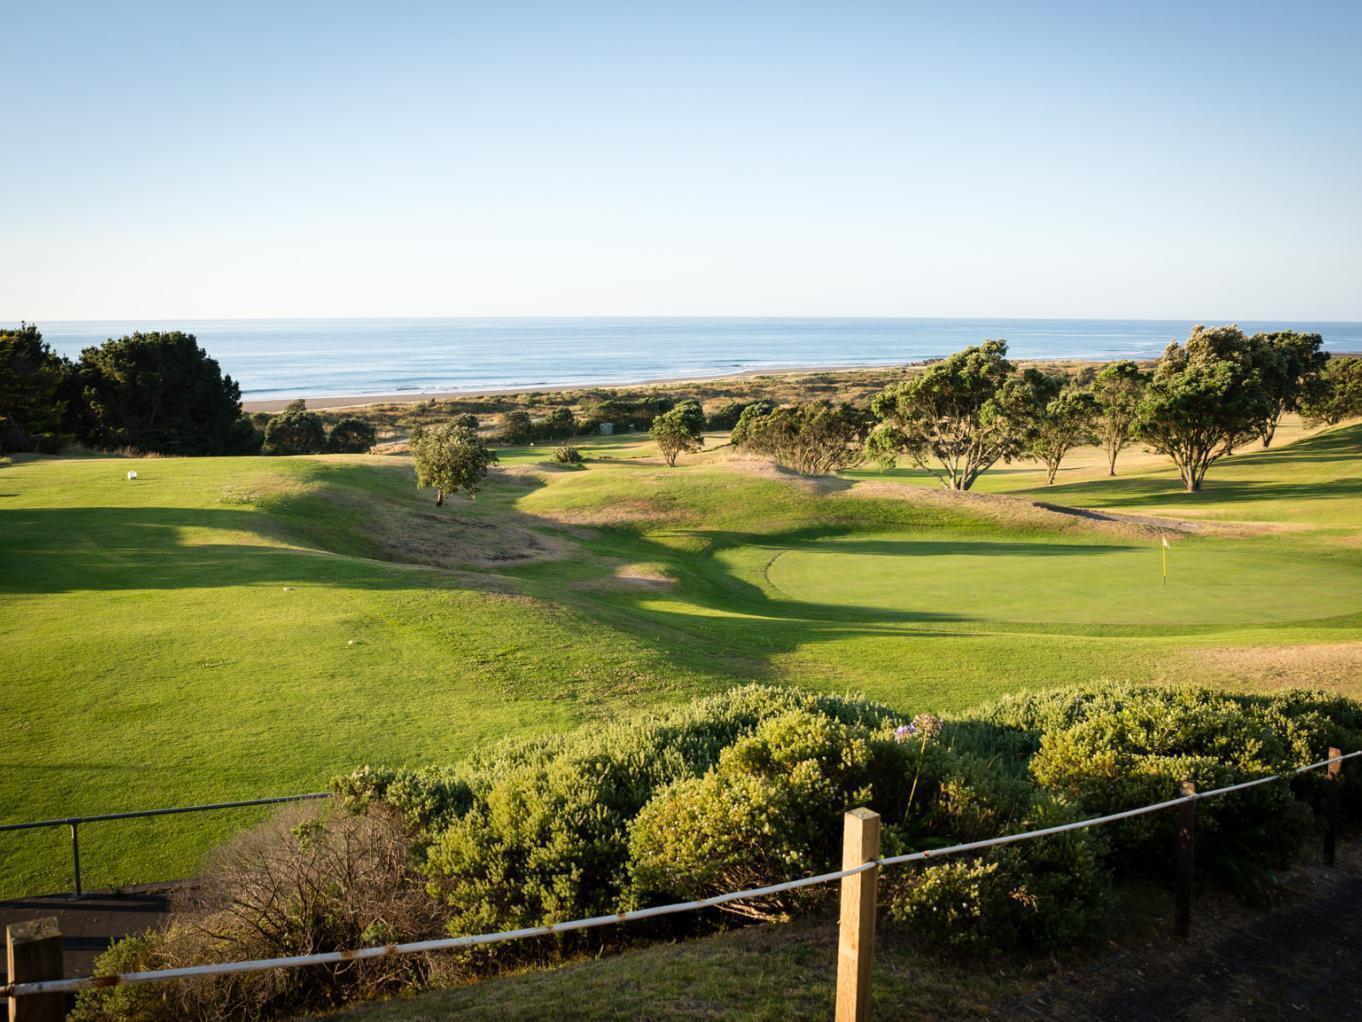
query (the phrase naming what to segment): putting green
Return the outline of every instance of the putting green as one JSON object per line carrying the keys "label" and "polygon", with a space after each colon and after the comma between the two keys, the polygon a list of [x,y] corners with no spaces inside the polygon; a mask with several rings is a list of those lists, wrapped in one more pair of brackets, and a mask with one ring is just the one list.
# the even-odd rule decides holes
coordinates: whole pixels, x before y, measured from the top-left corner
{"label": "putting green", "polygon": [[901,613],[920,620],[1155,625],[1211,625],[1314,620],[1362,611],[1362,566],[1357,558],[1337,552],[1312,553],[1262,540],[1235,542],[1201,539],[1173,541],[1166,588],[1160,580],[1160,544],[1073,542],[1037,537],[1015,540],[919,534],[828,539],[776,552],[765,566],[765,578],[777,596],[811,604]]}

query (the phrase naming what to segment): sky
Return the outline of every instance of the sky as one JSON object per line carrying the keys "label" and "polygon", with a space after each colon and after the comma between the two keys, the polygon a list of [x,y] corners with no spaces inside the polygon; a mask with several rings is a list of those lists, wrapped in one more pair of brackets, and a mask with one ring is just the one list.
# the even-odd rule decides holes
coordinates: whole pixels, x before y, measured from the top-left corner
{"label": "sky", "polygon": [[165,3],[0,2],[0,321],[327,316],[547,315],[958,316],[1362,320],[1362,3],[798,3]]}

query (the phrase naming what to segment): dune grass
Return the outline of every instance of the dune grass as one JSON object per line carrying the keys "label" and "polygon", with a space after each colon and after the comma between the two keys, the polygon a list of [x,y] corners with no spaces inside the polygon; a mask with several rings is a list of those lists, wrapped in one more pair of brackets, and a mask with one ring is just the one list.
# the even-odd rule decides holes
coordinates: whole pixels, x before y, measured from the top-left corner
{"label": "dune grass", "polygon": [[[1271,452],[1245,452],[1212,470],[1205,493],[1185,495],[1159,459],[1129,451],[1112,481],[1096,452],[1081,452],[1052,488],[1034,466],[1015,464],[985,477],[984,489],[1043,501],[1236,525],[1175,539],[1168,589],[1158,583],[1158,540],[1149,533],[1094,530],[1075,520],[1010,519],[971,503],[915,499],[931,481],[911,472],[863,469],[817,487],[736,462],[720,447],[669,471],[643,437],[600,438],[582,443],[585,468],[553,469],[543,448],[504,451],[504,468],[477,499],[436,509],[402,458],[26,459],[0,469],[0,712],[9,733],[0,766],[0,819],[7,821],[314,790],[358,764],[450,762],[503,736],[542,734],[753,679],[856,692],[914,711],[959,709],[1009,690],[1099,678],[1277,684],[1303,650],[1320,651],[1311,679],[1357,692],[1362,635],[1362,425],[1304,437]],[[188,875],[202,852],[253,817],[237,812],[88,827],[81,837],[89,887]],[[63,890],[68,882],[64,832],[0,836],[0,892]]]}

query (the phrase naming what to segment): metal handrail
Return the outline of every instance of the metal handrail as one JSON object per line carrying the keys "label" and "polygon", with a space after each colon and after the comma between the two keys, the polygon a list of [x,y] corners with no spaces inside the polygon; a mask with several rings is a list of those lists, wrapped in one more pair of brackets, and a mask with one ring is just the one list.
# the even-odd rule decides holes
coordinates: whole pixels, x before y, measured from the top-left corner
{"label": "metal handrail", "polygon": [[328,798],[329,792],[309,793],[238,801],[170,807],[146,810],[67,817],[44,820],[5,824],[0,824],[0,832],[16,831],[61,826],[70,826],[74,883],[74,898],[83,896],[78,829],[80,824],[87,823],[173,815],[177,814],[258,806]]}

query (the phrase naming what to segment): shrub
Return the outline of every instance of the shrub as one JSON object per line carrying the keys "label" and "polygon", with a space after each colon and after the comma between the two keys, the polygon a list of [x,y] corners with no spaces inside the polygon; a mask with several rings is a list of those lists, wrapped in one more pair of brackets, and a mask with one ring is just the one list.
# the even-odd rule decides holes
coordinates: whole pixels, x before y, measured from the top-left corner
{"label": "shrub", "polygon": [[331,429],[327,439],[327,450],[334,453],[366,453],[371,449],[376,441],[377,435],[375,428],[363,419],[355,417],[348,417],[339,419]]}
{"label": "shrub", "polygon": [[735,446],[742,447],[746,444],[756,423],[775,410],[775,406],[771,401],[760,400],[748,404],[741,412],[731,432],[730,440]]}
{"label": "shrub", "polygon": [[519,445],[528,443],[533,437],[533,423],[529,414],[522,410],[515,410],[501,415],[496,431],[493,435],[493,441],[498,444],[505,445]]}
{"label": "shrub", "polygon": [[[842,812],[859,805],[888,806],[905,778],[907,757],[887,724],[874,730],[866,724],[848,724],[811,709],[796,709],[771,718],[722,752],[716,765],[703,775],[676,782],[645,805],[630,828],[632,894],[636,901],[701,898],[724,892],[772,884],[829,869],[839,856]],[[728,903],[725,910],[760,918],[782,915],[826,893],[813,889],[803,889],[762,899]]]}
{"label": "shrub", "polygon": [[[425,894],[420,877],[410,869],[410,839],[397,814],[377,808],[358,814],[292,807],[243,835],[211,857],[202,886],[169,931],[116,942],[96,963],[96,973],[185,966],[215,961],[276,957],[431,938],[441,931],[440,907]],[[417,954],[301,969],[272,970],[81,993],[74,1018],[155,1022],[172,1019],[263,1019],[337,1007],[349,1001],[373,997],[424,982],[434,966],[429,956]]]}
{"label": "shrub", "polygon": [[326,447],[326,435],[323,421],[318,414],[306,411],[286,411],[270,419],[264,430],[263,440],[265,452],[275,455],[296,455],[321,453]]}
{"label": "shrub", "polygon": [[584,461],[579,449],[567,443],[556,448],[554,452],[553,458],[556,463],[571,465],[579,465]]}
{"label": "shrub", "polygon": [[749,406],[748,402],[728,400],[718,403],[706,410],[706,429],[712,431],[719,431],[732,430],[736,425],[743,411]]}

